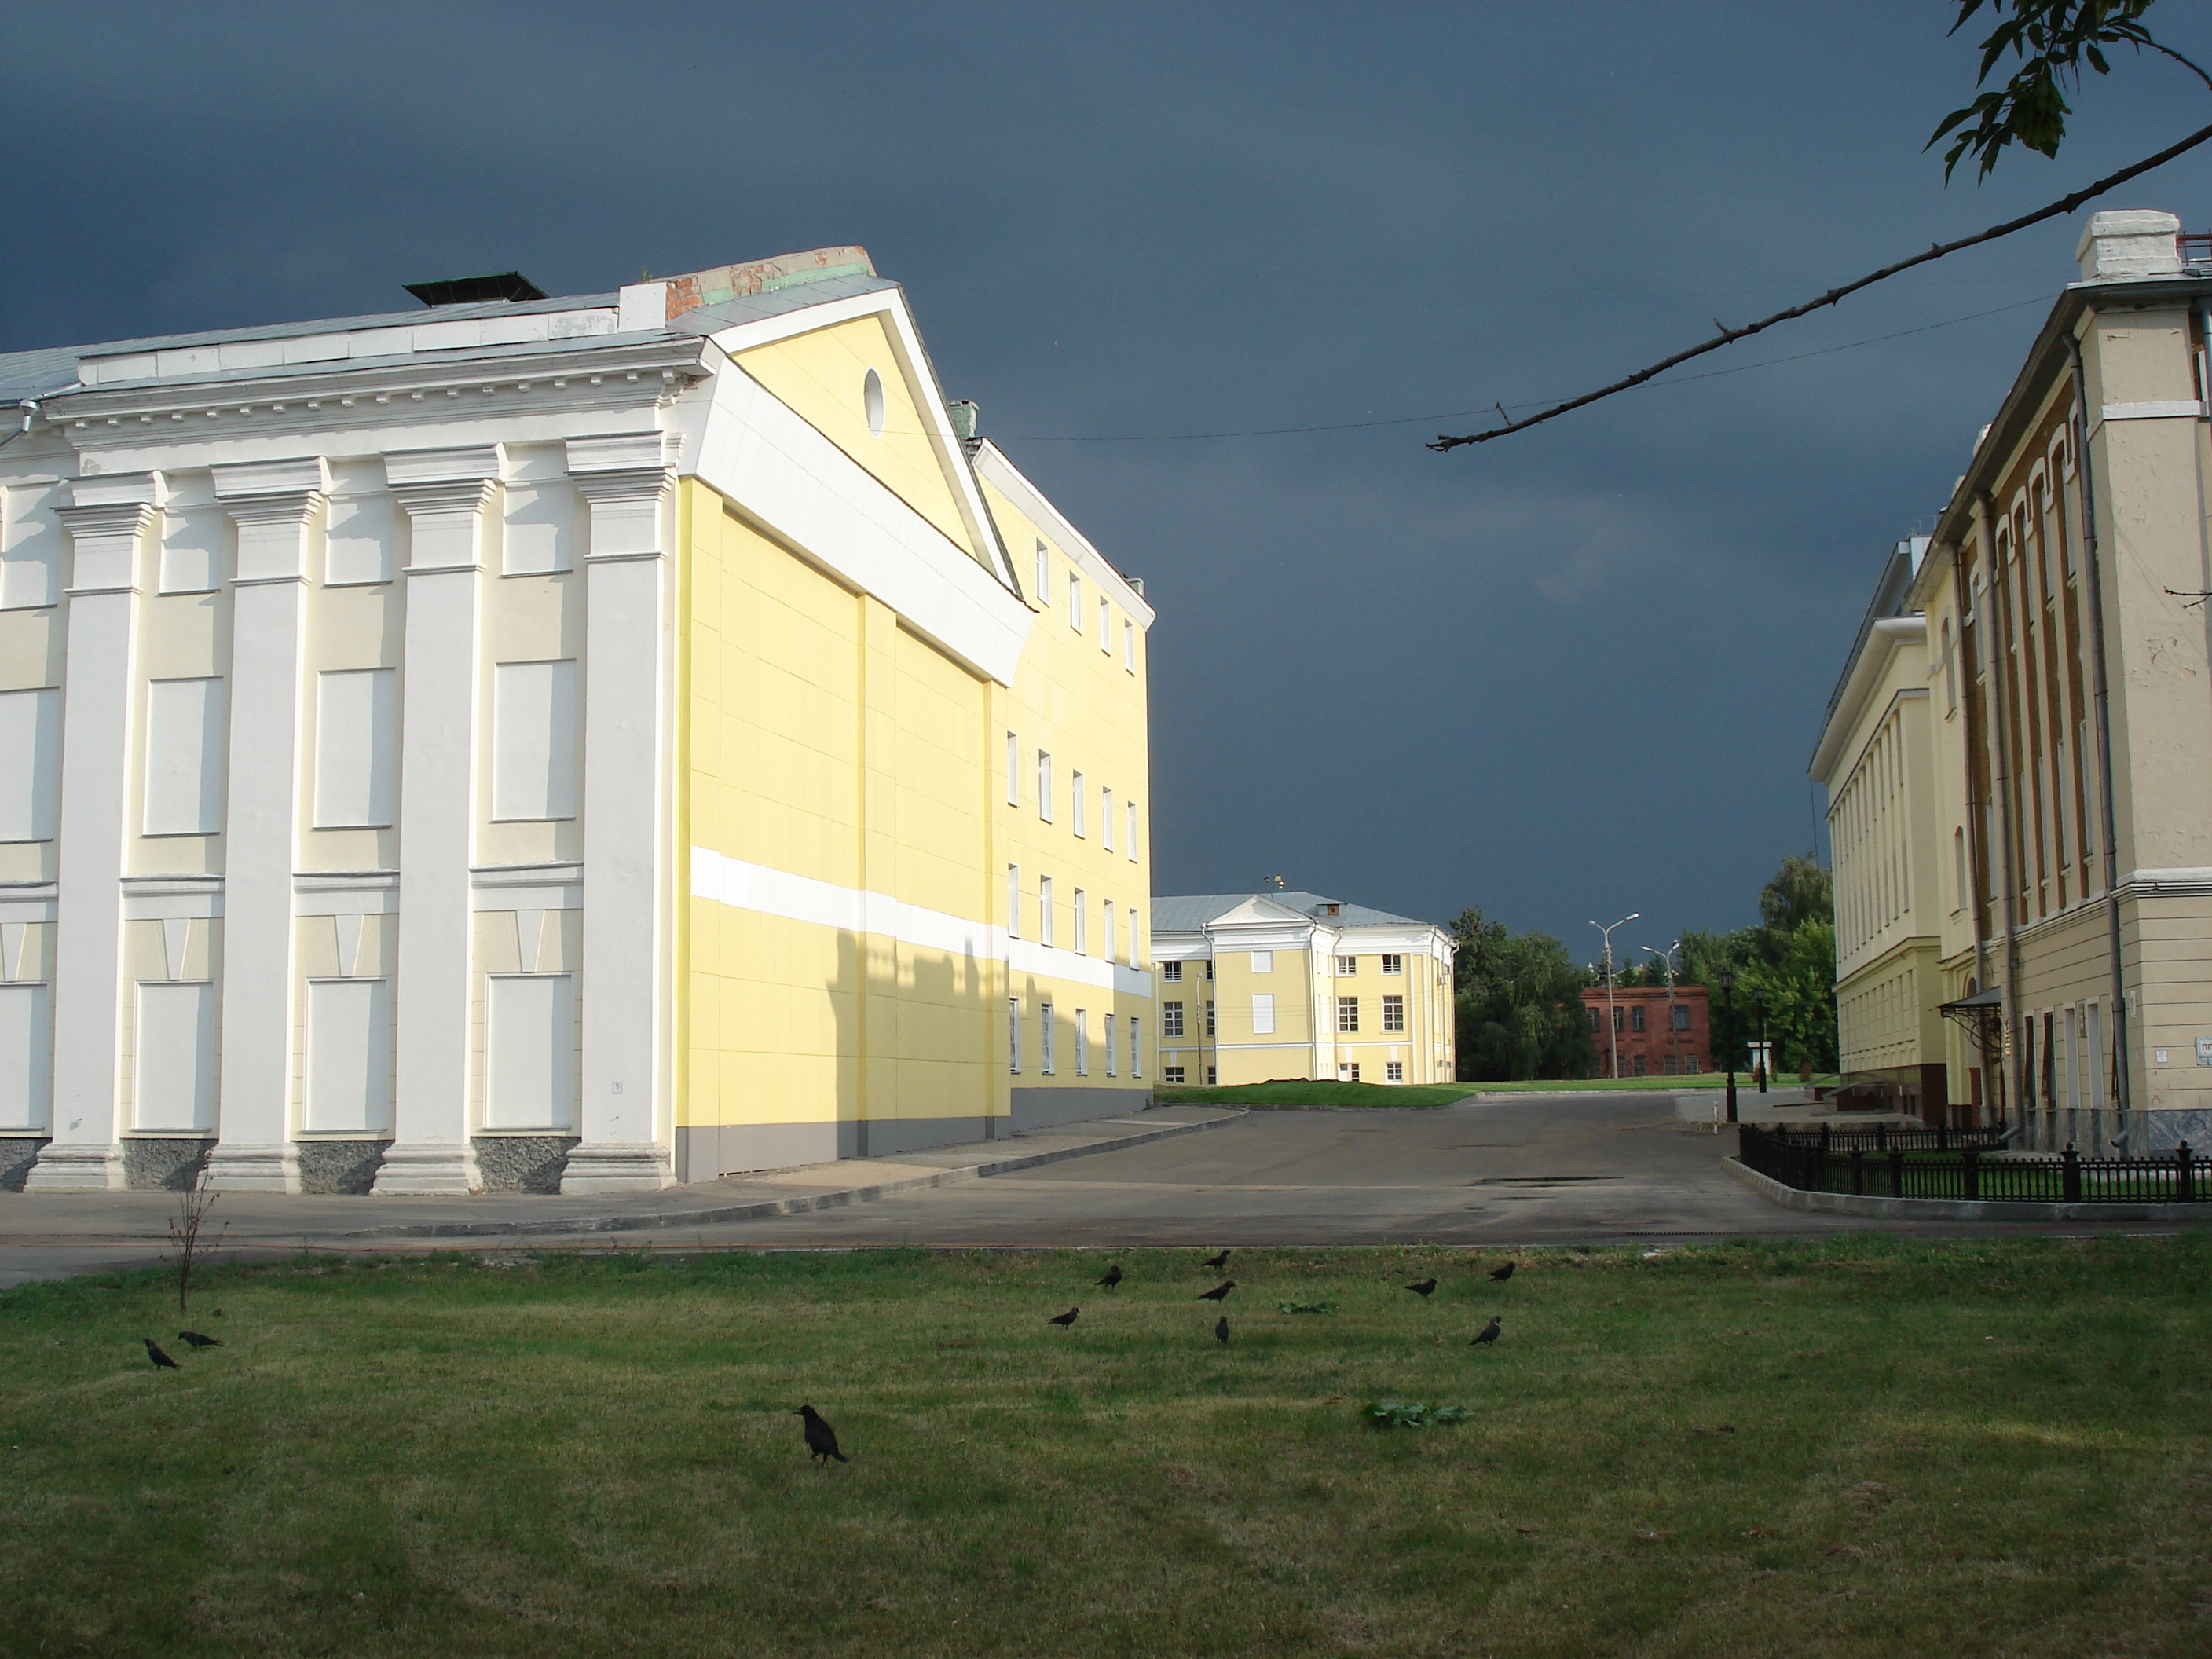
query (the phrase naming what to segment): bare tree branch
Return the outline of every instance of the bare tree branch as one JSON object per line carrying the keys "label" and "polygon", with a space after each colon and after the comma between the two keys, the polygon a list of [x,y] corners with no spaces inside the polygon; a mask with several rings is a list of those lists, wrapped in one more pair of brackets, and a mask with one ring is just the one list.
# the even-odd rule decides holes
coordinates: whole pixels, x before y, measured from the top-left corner
{"label": "bare tree branch", "polygon": [[2164,149],[2042,208],[1971,236],[1940,245],[1829,290],[1816,298],[1736,328],[1723,328],[1715,337],[1674,355],[1613,383],[1533,415],[1480,433],[1462,435],[1442,434],[1425,447],[1441,453],[1515,434],[1639,386],[1674,367],[1783,323],[1838,303],[1844,297],[1911,269],[2070,212],[2095,198],[2173,159],[2212,138],[2212,125],[2208,125]]}

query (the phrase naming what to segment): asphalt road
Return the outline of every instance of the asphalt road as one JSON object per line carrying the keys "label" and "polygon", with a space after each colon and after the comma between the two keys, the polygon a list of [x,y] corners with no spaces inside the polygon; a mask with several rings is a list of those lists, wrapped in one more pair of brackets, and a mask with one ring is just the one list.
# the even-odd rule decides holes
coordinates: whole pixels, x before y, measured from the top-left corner
{"label": "asphalt road", "polygon": [[[1020,1171],[799,1215],[620,1234],[373,1240],[360,1237],[378,1200],[320,1200],[330,1231],[289,1231],[225,1255],[281,1255],[301,1248],[397,1250],[567,1246],[584,1249],[829,1248],[896,1244],[980,1248],[1310,1245],[1433,1243],[1476,1247],[1663,1241],[1736,1236],[1813,1237],[1855,1229],[1926,1235],[2097,1231],[2094,1224],[1913,1224],[1810,1214],[1772,1205],[1723,1169],[1735,1138],[1684,1120],[1672,1094],[1607,1094],[1474,1100],[1437,1110],[1256,1112],[1225,1127]],[[163,1250],[153,1237],[33,1237],[39,1209],[19,1197],[5,1211],[14,1237],[0,1235],[0,1285],[159,1259]],[[2129,1232],[2172,1230],[2121,1222]]]}

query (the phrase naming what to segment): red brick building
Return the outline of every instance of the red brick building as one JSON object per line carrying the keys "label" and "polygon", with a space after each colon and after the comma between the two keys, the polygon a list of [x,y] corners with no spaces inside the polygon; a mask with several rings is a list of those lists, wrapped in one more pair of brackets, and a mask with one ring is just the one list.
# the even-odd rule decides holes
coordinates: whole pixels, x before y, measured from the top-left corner
{"label": "red brick building", "polygon": [[[1595,1056],[1592,1076],[1612,1077],[1616,1045],[1621,1077],[1660,1077],[1692,1074],[1715,1069],[1709,994],[1703,985],[1678,985],[1672,988],[1616,987],[1609,993],[1601,985],[1580,992]],[[1607,1028],[1607,994],[1612,1005],[1611,1031]]]}

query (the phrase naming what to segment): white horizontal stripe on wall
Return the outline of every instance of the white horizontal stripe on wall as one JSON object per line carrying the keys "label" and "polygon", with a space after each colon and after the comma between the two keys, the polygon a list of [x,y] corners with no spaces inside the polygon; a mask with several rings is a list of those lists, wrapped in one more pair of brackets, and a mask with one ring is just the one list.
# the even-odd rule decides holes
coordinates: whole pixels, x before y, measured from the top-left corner
{"label": "white horizontal stripe on wall", "polygon": [[40,1129],[46,1126],[51,1084],[51,1018],[48,986],[42,983],[0,984],[0,1130]]}
{"label": "white horizontal stripe on wall", "polygon": [[222,828],[225,687],[221,678],[153,680],[148,689],[143,832],[150,836],[218,833]]}
{"label": "white horizontal stripe on wall", "polygon": [[135,1127],[141,1130],[196,1131],[213,1127],[216,1049],[216,987],[206,981],[141,981],[137,987],[138,1005],[136,1036]]}
{"label": "white horizontal stripe on wall", "polygon": [[577,714],[574,659],[497,664],[495,670],[493,817],[507,822],[569,819],[575,816],[577,772]]}
{"label": "white horizontal stripe on wall", "polygon": [[388,827],[394,823],[398,715],[396,671],[390,668],[325,672],[318,677],[314,822],[317,828]]}
{"label": "white horizontal stripe on wall", "polygon": [[0,693],[0,842],[46,841],[55,836],[60,754],[60,690],[50,687]]}
{"label": "white horizontal stripe on wall", "polygon": [[855,932],[868,932],[954,956],[1006,961],[1012,969],[1140,996],[1152,995],[1151,974],[1006,935],[995,927],[902,902],[887,896],[840,886],[736,859],[696,846],[691,848],[691,893],[696,896],[782,918]]}
{"label": "white horizontal stripe on wall", "polygon": [[312,980],[307,987],[306,1129],[312,1133],[388,1131],[392,1121],[391,1063],[392,1051],[388,981],[381,978]]}
{"label": "white horizontal stripe on wall", "polygon": [[487,981],[488,1025],[484,1118],[486,1128],[565,1130],[574,1117],[574,976],[566,974],[491,975]]}

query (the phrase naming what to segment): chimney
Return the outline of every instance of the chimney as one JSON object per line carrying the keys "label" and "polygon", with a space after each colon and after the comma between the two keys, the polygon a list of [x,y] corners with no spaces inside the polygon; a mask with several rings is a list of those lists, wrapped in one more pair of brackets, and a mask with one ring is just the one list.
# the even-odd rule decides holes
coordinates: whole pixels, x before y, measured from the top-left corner
{"label": "chimney", "polygon": [[2176,240],[2182,224],[2178,217],[2160,210],[2107,210],[2094,214],[2081,235],[2076,253],[2083,282],[2105,282],[2179,276],[2184,273]]}
{"label": "chimney", "polygon": [[963,441],[975,439],[979,435],[980,411],[977,404],[971,400],[949,400],[946,407],[956,435]]}

